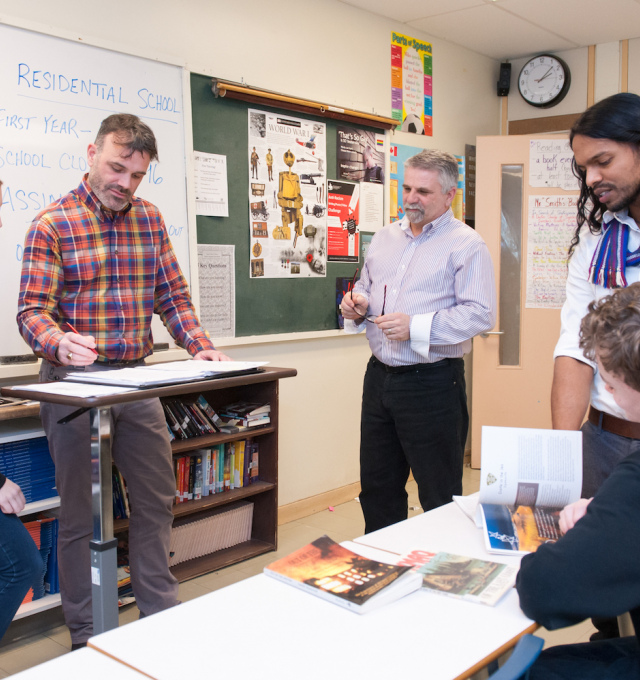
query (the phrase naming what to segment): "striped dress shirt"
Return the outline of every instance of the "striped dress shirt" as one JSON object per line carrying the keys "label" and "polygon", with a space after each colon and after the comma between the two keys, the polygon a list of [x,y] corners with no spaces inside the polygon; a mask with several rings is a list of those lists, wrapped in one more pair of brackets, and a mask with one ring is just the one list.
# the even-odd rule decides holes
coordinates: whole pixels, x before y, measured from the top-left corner
{"label": "striped dress shirt", "polygon": [[66,329],[61,328],[65,322],[71,323],[80,334],[95,336],[99,361],[125,361],[142,359],[153,352],[151,320],[155,311],[178,343],[192,354],[214,347],[198,320],[190,298],[187,284],[182,274],[160,213],[154,205],[135,197],[125,210],[117,212],[104,208],[90,188],[86,176],[79,187],[49,206],[36,217],[26,235],[22,269],[17,321],[22,336],[37,355],[57,364],[56,351]]}
{"label": "striped dress shirt", "polygon": [[492,261],[485,243],[475,231],[453,217],[453,211],[449,210],[425,227],[418,236],[414,236],[407,218],[386,226],[375,235],[370,245],[360,279],[354,289],[356,294],[366,296],[369,301],[368,315],[380,315],[387,286],[385,314],[397,312],[411,315],[410,337],[409,341],[389,341],[375,323],[345,321],[345,331],[349,333],[361,332],[365,328],[373,355],[386,365],[395,366],[435,362],[445,358],[459,358],[471,350],[471,338],[494,327],[496,316],[496,295]]}

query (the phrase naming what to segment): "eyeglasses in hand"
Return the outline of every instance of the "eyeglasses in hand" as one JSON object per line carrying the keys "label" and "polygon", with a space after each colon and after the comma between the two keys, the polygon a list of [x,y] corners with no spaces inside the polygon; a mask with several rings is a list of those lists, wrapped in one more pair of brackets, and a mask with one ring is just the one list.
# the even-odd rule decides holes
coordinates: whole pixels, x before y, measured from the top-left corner
{"label": "eyeglasses in hand", "polygon": [[[382,310],[380,315],[375,315],[371,314],[362,315],[360,318],[366,321],[371,323],[375,323],[376,319],[380,316],[385,314],[386,299],[387,289],[387,285],[384,286],[383,303]],[[351,284],[350,288],[353,301],[353,290],[356,282],[359,269],[356,269]],[[358,307],[357,306],[354,302],[354,307]]]}

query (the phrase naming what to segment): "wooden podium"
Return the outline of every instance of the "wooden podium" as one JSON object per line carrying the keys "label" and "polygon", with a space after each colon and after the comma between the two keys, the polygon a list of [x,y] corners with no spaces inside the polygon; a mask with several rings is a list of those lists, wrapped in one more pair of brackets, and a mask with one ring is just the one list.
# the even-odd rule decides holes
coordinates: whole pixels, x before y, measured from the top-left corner
{"label": "wooden podium", "polygon": [[[192,381],[159,387],[141,389],[100,397],[79,397],[38,392],[20,385],[0,388],[4,396],[39,400],[74,407],[78,414],[90,410],[90,450],[92,470],[92,501],[93,537],[90,544],[94,635],[116,628],[118,624],[117,569],[117,540],[114,536],[112,493],[111,421],[110,409],[113,405],[153,398],[173,397],[190,394],[226,390],[236,398],[239,389],[272,382],[274,388],[271,392],[276,403],[272,405],[272,431],[277,433],[277,383],[280,379],[295,376],[298,372],[294,369],[267,367],[257,372],[234,376]],[[273,502],[277,503],[276,487],[277,473],[277,456],[273,470]],[[277,523],[277,504],[273,512],[273,549],[275,549],[275,527]],[[192,441],[200,443],[206,437],[195,437]],[[211,442],[204,441],[205,446]]]}

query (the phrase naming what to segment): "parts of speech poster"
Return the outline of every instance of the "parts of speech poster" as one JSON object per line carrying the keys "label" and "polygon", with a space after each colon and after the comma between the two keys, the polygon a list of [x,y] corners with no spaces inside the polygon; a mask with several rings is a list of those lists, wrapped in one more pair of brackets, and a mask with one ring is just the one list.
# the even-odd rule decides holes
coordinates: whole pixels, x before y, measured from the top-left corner
{"label": "parts of speech poster", "polygon": [[391,33],[392,117],[398,121],[397,130],[429,136],[433,136],[432,103],[432,85],[433,55],[432,44],[394,32]]}

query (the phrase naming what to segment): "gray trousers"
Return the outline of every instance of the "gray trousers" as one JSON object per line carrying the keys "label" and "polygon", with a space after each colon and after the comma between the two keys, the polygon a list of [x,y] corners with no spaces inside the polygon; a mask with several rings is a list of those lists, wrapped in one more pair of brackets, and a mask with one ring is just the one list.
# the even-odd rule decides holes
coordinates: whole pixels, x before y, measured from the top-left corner
{"label": "gray trousers", "polygon": [[[132,585],[137,604],[143,615],[150,615],[177,604],[178,585],[168,566],[170,535],[173,517],[172,505],[175,494],[175,481],[170,443],[162,407],[158,398],[111,406],[112,448],[113,458],[128,486],[131,514],[129,528],[129,553]],[[93,534],[91,499],[90,423],[88,412],[63,425],[56,422],[76,409],[41,402],[40,412],[56,471],[56,482],[61,501],[58,551],[60,584],[63,612],[73,643],[85,642],[92,634],[92,609],[89,541]],[[40,374],[41,381],[60,379],[71,369],[43,362]],[[101,370],[97,365],[86,370]]]}

